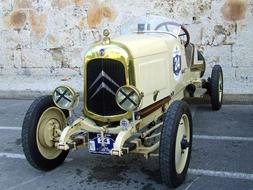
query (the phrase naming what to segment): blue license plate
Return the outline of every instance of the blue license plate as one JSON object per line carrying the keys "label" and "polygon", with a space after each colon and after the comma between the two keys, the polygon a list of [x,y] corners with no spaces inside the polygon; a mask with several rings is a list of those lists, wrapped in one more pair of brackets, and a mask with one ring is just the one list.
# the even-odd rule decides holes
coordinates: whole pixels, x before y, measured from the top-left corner
{"label": "blue license plate", "polygon": [[102,146],[102,139],[100,134],[89,133],[89,152],[91,153],[98,154],[102,154],[109,155],[111,151],[114,147],[115,139],[112,135],[108,134],[105,134],[104,137],[104,146]]}

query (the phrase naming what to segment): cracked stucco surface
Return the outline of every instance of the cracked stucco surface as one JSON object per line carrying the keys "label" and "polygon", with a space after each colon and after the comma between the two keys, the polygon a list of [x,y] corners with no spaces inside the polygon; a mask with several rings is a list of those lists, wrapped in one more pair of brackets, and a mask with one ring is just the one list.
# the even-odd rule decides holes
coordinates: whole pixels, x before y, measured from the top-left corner
{"label": "cracked stucco surface", "polygon": [[207,71],[206,76],[210,75],[211,68],[216,64],[221,64],[224,70],[225,82],[225,92],[236,94],[253,94],[253,40],[252,36],[253,26],[253,2],[250,0],[224,0],[222,1],[212,0],[140,0],[136,1],[132,0],[55,0],[0,0],[0,90],[36,90],[49,91],[58,84],[67,83],[72,85],[78,90],[82,90],[83,66],[83,57],[88,47],[94,42],[101,38],[101,34],[104,28],[110,29],[113,36],[117,36],[121,34],[125,24],[138,17],[144,15],[148,11],[152,14],[160,15],[175,19],[186,25],[192,36],[192,41],[198,45],[203,51],[207,60]]}

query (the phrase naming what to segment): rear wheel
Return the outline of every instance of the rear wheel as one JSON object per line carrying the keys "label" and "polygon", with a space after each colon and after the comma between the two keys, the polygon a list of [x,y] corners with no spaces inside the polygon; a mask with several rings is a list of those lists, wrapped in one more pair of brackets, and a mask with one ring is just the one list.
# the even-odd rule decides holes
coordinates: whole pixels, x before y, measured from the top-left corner
{"label": "rear wheel", "polygon": [[206,64],[205,59],[203,55],[199,50],[198,53],[198,60],[203,61],[203,67],[201,72],[200,77],[201,78],[204,76],[206,68]]}
{"label": "rear wheel", "polygon": [[22,131],[22,144],[24,153],[29,163],[34,167],[38,169],[47,171],[53,169],[62,164],[68,154],[68,151],[59,150],[55,147],[55,143],[60,136],[59,131],[62,131],[66,124],[66,119],[67,113],[56,107],[55,106],[51,96],[44,96],[35,100],[30,107],[27,112],[23,122]]}
{"label": "rear wheel", "polygon": [[221,109],[223,101],[223,73],[222,69],[220,65],[215,65],[212,71],[211,82],[211,101],[212,109],[216,111]]}
{"label": "rear wheel", "polygon": [[169,108],[164,118],[164,122],[161,135],[160,144],[159,154],[160,170],[162,179],[164,183],[171,187],[177,187],[183,183],[186,177],[191,155],[192,139],[192,119],[189,107],[185,102],[181,101],[175,101]]}

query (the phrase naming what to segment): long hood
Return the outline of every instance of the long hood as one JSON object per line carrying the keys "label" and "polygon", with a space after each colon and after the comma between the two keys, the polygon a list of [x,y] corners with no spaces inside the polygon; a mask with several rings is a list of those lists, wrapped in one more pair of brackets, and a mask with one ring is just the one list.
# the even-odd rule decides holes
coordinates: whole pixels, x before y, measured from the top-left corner
{"label": "long hood", "polygon": [[157,35],[135,34],[137,35],[132,35],[124,36],[117,38],[113,39],[113,43],[114,42],[122,44],[128,48],[128,49],[131,53],[133,57],[133,58],[137,58],[161,53],[168,52],[169,48],[168,46],[170,42],[174,41],[175,39],[174,37],[161,35]]}

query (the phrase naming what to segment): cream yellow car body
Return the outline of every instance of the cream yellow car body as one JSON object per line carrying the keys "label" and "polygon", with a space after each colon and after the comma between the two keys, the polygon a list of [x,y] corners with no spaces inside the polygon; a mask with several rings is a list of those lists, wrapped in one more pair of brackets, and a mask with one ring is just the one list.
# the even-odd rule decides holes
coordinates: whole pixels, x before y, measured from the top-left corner
{"label": "cream yellow car body", "polygon": [[[223,74],[222,69],[219,65],[214,66],[211,79],[202,79],[205,69],[205,60],[202,54],[190,41],[190,35],[185,27],[174,22],[166,21],[156,26],[153,32],[149,26],[149,16],[147,16],[147,23],[138,25],[138,33],[126,35],[111,39],[108,29],[104,31],[104,38],[90,47],[84,57],[84,67],[83,114],[73,121],[73,111],[79,100],[79,94],[70,87],[66,86],[59,86],[53,91],[52,96],[39,97],[29,108],[23,123],[22,138],[25,155],[30,164],[37,168],[45,170],[53,169],[63,162],[69,150],[76,150],[83,147],[88,147],[90,153],[112,155],[121,157],[129,153],[143,154],[146,159],[152,156],[159,156],[160,168],[164,182],[172,187],[176,187],[184,181],[189,164],[192,144],[192,118],[189,106],[182,100],[187,97],[196,97],[196,88],[204,89],[200,97],[206,95],[210,97],[213,110],[219,110],[222,104],[223,94]],[[158,30],[165,25],[166,31]]]}
{"label": "cream yellow car body", "polygon": [[[184,98],[184,93],[185,87],[194,81],[199,80],[201,70],[191,71],[191,68],[187,65],[184,45],[180,38],[177,38],[171,35],[157,34],[150,35],[140,34],[134,34],[113,39],[109,44],[104,44],[100,42],[96,44],[90,49],[87,52],[84,63],[85,72],[86,74],[86,67],[89,62],[94,59],[111,59],[118,60],[124,64],[126,68],[125,74],[126,72],[127,85],[133,85],[144,95],[142,104],[139,110],[141,110],[169,96],[175,99],[180,99]],[[176,80],[173,74],[173,52],[176,47],[178,47],[182,58],[182,74],[180,74],[180,78]],[[105,122],[118,121],[123,118],[127,118],[132,117],[130,113],[117,116],[106,117],[97,115],[88,111],[87,107],[84,104],[85,115],[93,119]],[[99,54],[99,49],[104,49],[106,54],[102,55]],[[204,64],[195,58],[195,64],[199,65]],[[86,92],[84,92],[84,102],[86,102]],[[86,89],[87,84],[85,79],[84,84]],[[156,98],[154,99],[155,94],[158,93]]]}

